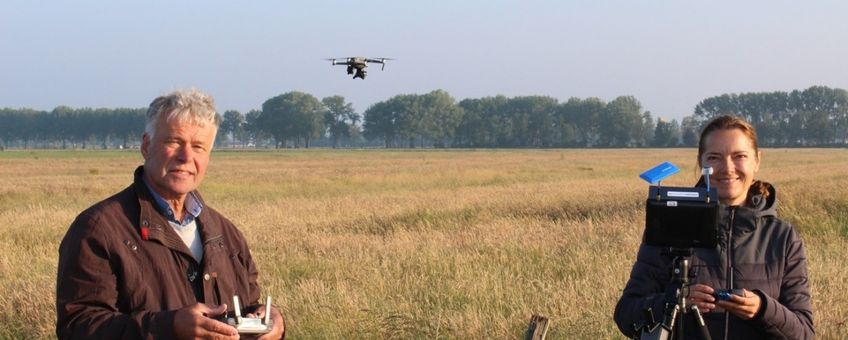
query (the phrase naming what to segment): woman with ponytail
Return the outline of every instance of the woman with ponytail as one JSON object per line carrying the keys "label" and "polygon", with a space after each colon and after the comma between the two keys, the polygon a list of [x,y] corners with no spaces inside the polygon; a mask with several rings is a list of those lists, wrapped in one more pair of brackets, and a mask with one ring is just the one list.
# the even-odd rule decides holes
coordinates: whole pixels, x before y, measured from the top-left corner
{"label": "woman with ponytail", "polygon": [[[696,305],[702,314],[712,339],[809,339],[814,337],[812,307],[804,245],[792,226],[777,217],[776,189],[769,183],[755,179],[761,163],[762,154],[758,147],[755,129],[743,119],[733,116],[721,116],[710,121],[701,133],[698,150],[698,167],[713,167],[714,173],[709,178],[711,186],[718,190],[720,206],[718,228],[718,245],[713,249],[696,248],[690,260],[691,285],[683,291],[687,293],[687,305]],[[644,319],[645,311],[650,308],[657,319],[661,319],[664,302],[664,292],[671,279],[671,259],[661,255],[661,249],[643,243],[640,248],[628,282],[616,307],[614,319],[624,335],[633,336],[635,331],[633,325]],[[684,327],[687,337],[695,338],[698,331],[691,312],[684,316]],[[736,291],[728,300],[717,300],[714,294],[719,289]],[[697,186],[706,185],[702,177]]]}

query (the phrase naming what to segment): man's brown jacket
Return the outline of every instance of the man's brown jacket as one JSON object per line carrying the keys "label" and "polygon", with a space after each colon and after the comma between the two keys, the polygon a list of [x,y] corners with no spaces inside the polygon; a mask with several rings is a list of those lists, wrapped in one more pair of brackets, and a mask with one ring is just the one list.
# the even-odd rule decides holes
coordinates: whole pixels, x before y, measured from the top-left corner
{"label": "man's brown jacket", "polygon": [[257,306],[260,292],[257,282],[258,273],[243,236],[230,221],[205,204],[200,216],[196,219],[203,244],[202,262],[197,264],[190,251],[156,207],[156,203],[141,179],[143,168],[139,167],[135,172],[135,182],[124,190],[82,212],[71,225],[60,246],[57,280],[57,336],[61,339],[86,338],[114,339],[173,338],[173,323],[176,310],[200,302],[210,305],[227,304],[232,312],[232,295],[238,295],[247,312]]}

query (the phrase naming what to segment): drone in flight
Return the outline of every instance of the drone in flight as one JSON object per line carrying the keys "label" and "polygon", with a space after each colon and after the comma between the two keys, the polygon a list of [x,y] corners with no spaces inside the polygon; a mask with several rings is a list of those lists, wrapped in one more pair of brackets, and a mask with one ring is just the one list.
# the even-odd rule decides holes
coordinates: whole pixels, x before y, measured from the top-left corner
{"label": "drone in flight", "polygon": [[382,64],[381,70],[384,70],[385,66],[387,60],[394,60],[391,58],[378,58],[356,57],[348,57],[344,58],[329,58],[325,60],[332,61],[332,65],[347,65],[347,75],[353,74],[353,79],[359,78],[364,80],[367,74],[366,69],[368,63],[377,63]]}

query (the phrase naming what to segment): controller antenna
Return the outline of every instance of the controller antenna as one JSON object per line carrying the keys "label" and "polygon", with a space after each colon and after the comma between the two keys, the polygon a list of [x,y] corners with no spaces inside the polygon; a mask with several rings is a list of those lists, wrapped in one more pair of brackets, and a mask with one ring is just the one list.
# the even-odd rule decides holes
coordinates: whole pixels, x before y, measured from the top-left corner
{"label": "controller antenna", "polygon": [[707,190],[706,201],[708,203],[710,203],[710,175],[713,174],[713,168],[711,167],[702,167],[701,172],[701,174],[705,177],[705,181]]}

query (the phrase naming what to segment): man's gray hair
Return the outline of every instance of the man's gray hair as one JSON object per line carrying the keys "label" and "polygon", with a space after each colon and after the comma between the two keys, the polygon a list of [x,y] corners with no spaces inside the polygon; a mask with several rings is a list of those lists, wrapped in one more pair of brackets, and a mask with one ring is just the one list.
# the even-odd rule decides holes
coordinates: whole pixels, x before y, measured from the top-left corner
{"label": "man's gray hair", "polygon": [[170,120],[175,119],[179,122],[199,126],[205,126],[212,123],[216,130],[220,123],[220,118],[216,111],[213,98],[209,95],[194,89],[188,90],[178,90],[168,94],[158,97],[152,101],[146,114],[147,117],[145,129],[145,133],[152,139],[155,133],[156,125],[160,118]]}

